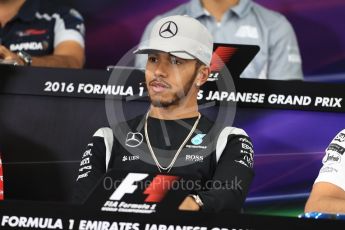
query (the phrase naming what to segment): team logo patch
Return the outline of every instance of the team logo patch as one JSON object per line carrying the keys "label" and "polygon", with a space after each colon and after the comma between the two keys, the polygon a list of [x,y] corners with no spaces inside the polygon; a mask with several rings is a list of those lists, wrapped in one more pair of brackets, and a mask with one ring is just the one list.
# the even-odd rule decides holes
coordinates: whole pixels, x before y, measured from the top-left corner
{"label": "team logo patch", "polygon": [[239,140],[241,143],[241,149],[240,151],[242,155],[242,159],[238,160],[235,160],[235,162],[237,162],[246,166],[250,168],[253,168],[253,162],[254,164],[253,156],[254,152],[252,144],[247,138],[240,138]]}
{"label": "team logo patch", "polygon": [[191,143],[195,145],[200,145],[203,141],[203,137],[207,134],[198,134],[191,139]]}
{"label": "team logo patch", "polygon": [[343,155],[345,151],[345,148],[344,148],[341,146],[337,144],[331,143],[328,147],[326,151],[332,151],[340,154]]}
{"label": "team logo patch", "polygon": [[18,31],[16,34],[20,37],[32,36],[37,35],[42,35],[47,33],[47,30],[41,29],[28,29],[24,31]]}
{"label": "team logo patch", "polygon": [[345,134],[343,133],[339,133],[341,134],[338,134],[334,140],[340,142],[344,142],[345,140]]}
{"label": "team logo patch", "polygon": [[132,147],[136,147],[140,145],[143,141],[143,136],[140,132],[132,133],[134,132],[130,132],[127,134],[126,141],[126,146]]}
{"label": "team logo patch", "polygon": [[253,26],[249,25],[243,25],[242,27],[241,25],[235,34],[236,37],[247,38],[255,39],[259,39],[259,34],[257,28]]}
{"label": "team logo patch", "polygon": [[172,21],[167,21],[169,22],[165,22],[161,27],[159,31],[159,35],[164,38],[169,38],[173,37],[177,34],[178,30],[177,24]]}
{"label": "team logo patch", "polygon": [[329,152],[326,157],[326,160],[325,158],[323,163],[329,162],[332,163],[340,163],[341,161],[341,155],[337,153],[333,152]]}
{"label": "team logo patch", "polygon": [[9,48],[12,52],[23,50],[44,50],[43,42],[23,42],[21,43],[11,44]]}

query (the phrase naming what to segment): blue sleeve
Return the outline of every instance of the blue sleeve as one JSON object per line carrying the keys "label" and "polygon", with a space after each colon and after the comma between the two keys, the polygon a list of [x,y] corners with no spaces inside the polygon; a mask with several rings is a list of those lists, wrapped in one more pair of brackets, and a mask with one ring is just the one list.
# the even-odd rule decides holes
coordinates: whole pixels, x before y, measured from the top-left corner
{"label": "blue sleeve", "polygon": [[268,79],[287,80],[303,80],[302,63],[301,57],[297,40],[295,33],[292,26],[283,15],[281,18],[274,23],[270,33],[269,44]]}

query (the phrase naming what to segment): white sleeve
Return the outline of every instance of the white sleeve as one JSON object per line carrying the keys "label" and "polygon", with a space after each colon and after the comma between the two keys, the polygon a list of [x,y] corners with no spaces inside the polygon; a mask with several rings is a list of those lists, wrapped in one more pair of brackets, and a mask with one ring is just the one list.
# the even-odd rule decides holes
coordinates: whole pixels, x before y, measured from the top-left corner
{"label": "white sleeve", "polygon": [[54,31],[54,47],[65,41],[74,41],[80,44],[84,49],[85,43],[84,39],[85,33],[85,27],[83,17],[79,13],[79,12],[73,9],[63,8],[57,10],[57,12],[51,15],[46,13],[41,13],[37,12],[36,15],[37,18],[42,19],[43,18],[48,21],[55,20]]}
{"label": "white sleeve", "polygon": [[85,27],[83,18],[79,13],[79,12],[74,9],[67,9],[66,8],[59,10],[58,13],[52,14],[55,19],[55,25],[54,30],[55,36],[54,43],[54,47],[65,41],[74,41],[78,43],[84,48],[85,44],[84,38],[85,34]]}
{"label": "white sleeve", "polygon": [[340,132],[337,135],[326,149],[326,153],[323,159],[323,165],[315,182],[315,183],[320,182],[328,182],[333,184],[345,190],[345,155],[344,157],[345,149],[345,129]]}

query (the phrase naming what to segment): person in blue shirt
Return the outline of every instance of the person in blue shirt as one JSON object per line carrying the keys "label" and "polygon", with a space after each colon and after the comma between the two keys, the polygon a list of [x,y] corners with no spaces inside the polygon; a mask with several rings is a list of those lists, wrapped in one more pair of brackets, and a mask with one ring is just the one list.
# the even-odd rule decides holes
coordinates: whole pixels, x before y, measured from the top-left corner
{"label": "person in blue shirt", "polygon": [[[156,21],[164,17],[172,15],[188,15],[198,20],[209,30],[213,37],[215,43],[241,44],[259,45],[260,51],[244,71],[240,77],[245,78],[265,79],[288,80],[303,80],[301,58],[297,41],[294,31],[291,25],[283,15],[265,8],[250,0],[190,0],[190,1],[154,18],[147,26],[141,38],[141,43],[148,39],[152,27]],[[137,57],[135,63],[136,67],[144,68],[146,60],[145,57]]]}

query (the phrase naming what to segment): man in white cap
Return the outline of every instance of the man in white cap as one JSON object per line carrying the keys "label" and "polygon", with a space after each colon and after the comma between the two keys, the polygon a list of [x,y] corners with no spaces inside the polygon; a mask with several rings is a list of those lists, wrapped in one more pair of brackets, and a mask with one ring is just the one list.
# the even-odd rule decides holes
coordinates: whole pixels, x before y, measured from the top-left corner
{"label": "man in white cap", "polygon": [[77,180],[77,188],[76,199],[82,199],[90,190],[104,173],[111,168],[135,172],[166,173],[180,175],[190,175],[197,179],[192,189],[180,206],[180,210],[199,210],[215,212],[224,210],[237,211],[241,210],[254,175],[253,168],[253,146],[247,134],[241,129],[230,127],[223,127],[219,130],[213,131],[214,124],[198,112],[197,95],[200,86],[206,82],[209,74],[213,43],[211,35],[203,25],[193,18],[186,16],[172,16],[159,20],[154,26],[148,42],[141,45],[134,53],[147,55],[145,78],[151,104],[147,113],[127,122],[114,130],[117,134],[119,129],[124,135],[113,135],[113,131],[109,128],[102,128],[97,131],[83,156]]}

